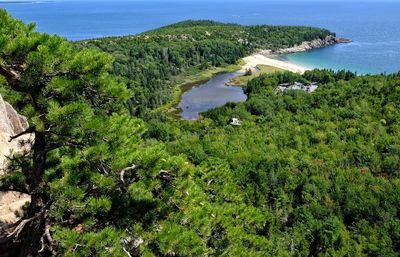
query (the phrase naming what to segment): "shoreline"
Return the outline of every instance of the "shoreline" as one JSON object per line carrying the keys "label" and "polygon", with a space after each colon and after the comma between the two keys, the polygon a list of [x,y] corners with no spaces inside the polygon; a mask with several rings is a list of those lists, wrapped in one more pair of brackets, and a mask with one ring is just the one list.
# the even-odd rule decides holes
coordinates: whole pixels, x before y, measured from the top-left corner
{"label": "shoreline", "polygon": [[241,71],[244,72],[249,69],[253,71],[257,71],[257,66],[259,65],[263,65],[270,66],[284,70],[296,73],[302,74],[306,71],[311,69],[296,64],[290,63],[292,62],[276,59],[277,55],[268,55],[257,53],[254,54],[243,58],[245,65],[242,66]]}
{"label": "shoreline", "polygon": [[306,41],[299,45],[294,46],[289,48],[280,49],[272,51],[273,50],[261,50],[251,55],[243,58],[246,64],[242,66],[241,72],[245,71],[249,69],[253,71],[257,71],[257,65],[265,65],[275,67],[280,69],[302,74],[306,71],[312,69],[296,64],[290,62],[290,61],[279,59],[280,56],[292,53],[305,52],[326,47],[338,44],[347,43],[353,42],[349,39],[336,37],[331,35],[323,39],[316,39],[312,41]]}

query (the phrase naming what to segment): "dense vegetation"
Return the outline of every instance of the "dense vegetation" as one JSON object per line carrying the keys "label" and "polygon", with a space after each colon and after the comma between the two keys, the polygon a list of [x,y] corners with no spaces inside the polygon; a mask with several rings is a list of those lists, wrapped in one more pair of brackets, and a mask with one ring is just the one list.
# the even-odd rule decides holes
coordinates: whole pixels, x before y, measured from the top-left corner
{"label": "dense vegetation", "polygon": [[[209,111],[201,122],[189,124],[185,122],[162,124],[156,121],[151,125],[149,134],[166,142],[171,155],[185,154],[199,169],[195,178],[205,194],[201,209],[192,208],[188,210],[190,228],[203,231],[206,226],[210,232],[205,238],[218,234],[218,245],[211,244],[214,251],[231,256],[238,256],[245,252],[250,256],[398,256],[400,249],[400,221],[399,217],[400,183],[399,177],[400,165],[400,75],[357,77],[350,72],[311,71],[302,76],[291,73],[282,73],[262,76],[251,81],[246,89],[250,97],[246,103],[232,104]],[[321,83],[319,89],[311,94],[297,90],[276,94],[272,90],[280,83],[296,81],[317,81]],[[240,128],[228,124],[233,116],[244,122]],[[208,209],[209,216],[199,214]]]}
{"label": "dense vegetation", "polygon": [[147,113],[149,109],[153,109],[169,101],[178,81],[177,75],[204,70],[215,67],[222,67],[230,64],[234,64],[241,58],[252,53],[257,49],[274,49],[290,47],[303,42],[319,38],[323,39],[332,33],[326,30],[306,27],[268,26],[242,26],[234,24],[226,24],[209,21],[186,21],[134,36],[105,38],[81,42],[85,46],[93,46],[111,54],[115,57],[112,73],[127,78],[126,82],[129,89],[133,90],[134,94],[129,104],[131,113],[142,116]]}
{"label": "dense vegetation", "polygon": [[[146,86],[140,82],[129,92],[122,81],[130,79],[112,76],[107,71],[117,69],[110,56],[94,49],[78,48],[60,37],[37,33],[32,25],[25,25],[0,10],[0,92],[28,118],[31,126],[26,132],[35,134],[35,139],[32,150],[12,158],[6,175],[0,178],[1,190],[16,190],[31,194],[33,200],[28,207],[23,221],[10,229],[11,236],[0,239],[0,253],[12,256],[286,256],[399,256],[400,248],[400,159],[400,75],[358,76],[349,72],[314,71],[303,74],[283,73],[263,75],[250,81],[245,89],[250,99],[245,103],[228,105],[208,111],[199,122],[171,120],[166,117],[144,121],[129,115],[125,103],[133,92]],[[299,90],[276,94],[272,91],[280,82],[320,82],[318,90],[310,94]],[[174,25],[144,35],[164,38],[172,30],[198,29],[193,22]],[[165,59],[144,52],[148,59],[138,59],[144,70],[138,69],[140,75],[150,71]],[[235,116],[243,122],[243,126],[231,126],[228,121]],[[186,54],[183,42],[178,40],[182,53]],[[109,40],[139,40],[134,37]],[[158,73],[147,77],[163,79]],[[154,39],[155,50],[159,43]]]}

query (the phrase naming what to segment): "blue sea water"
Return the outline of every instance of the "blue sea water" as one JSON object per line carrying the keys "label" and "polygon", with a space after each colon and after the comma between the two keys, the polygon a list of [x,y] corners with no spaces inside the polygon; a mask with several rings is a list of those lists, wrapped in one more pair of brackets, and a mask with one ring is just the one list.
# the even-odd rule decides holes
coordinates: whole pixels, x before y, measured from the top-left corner
{"label": "blue sea water", "polygon": [[330,2],[322,1],[304,2],[308,0],[272,2],[268,0],[161,0],[116,0],[110,1],[74,0],[39,1],[20,3],[7,3],[0,0],[0,8],[4,8],[16,17],[28,22],[35,22],[40,31],[60,34],[71,40],[77,40],[107,36],[135,34],[172,23],[188,19],[210,19],[225,22],[232,22],[247,25],[254,24],[303,25],[327,28],[343,37],[351,38],[353,42],[349,44],[338,45],[305,53],[291,54],[284,57],[290,61],[311,68],[317,67],[322,68],[347,69],[361,73],[390,73],[400,71],[400,2],[358,2],[346,1]]}

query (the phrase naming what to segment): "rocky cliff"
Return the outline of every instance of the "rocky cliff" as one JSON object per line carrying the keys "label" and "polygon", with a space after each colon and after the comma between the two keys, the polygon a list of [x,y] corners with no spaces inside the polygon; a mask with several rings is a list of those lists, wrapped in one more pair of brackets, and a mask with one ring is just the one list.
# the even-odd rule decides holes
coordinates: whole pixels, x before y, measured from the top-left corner
{"label": "rocky cliff", "polygon": [[[21,141],[30,139],[31,135],[26,135],[16,140],[9,142],[10,137],[23,131],[29,126],[26,118],[18,114],[10,104],[4,101],[0,94],[0,176],[4,174],[7,159],[6,156],[10,156],[15,153],[24,150],[20,143]],[[21,211],[21,207],[29,201],[30,196],[15,192],[0,192],[0,225],[7,223],[13,223],[17,221],[18,215]]]}
{"label": "rocky cliff", "polygon": [[290,54],[288,53],[303,52],[308,51],[333,45],[343,43],[348,43],[352,42],[351,40],[344,38],[336,37],[332,35],[328,36],[324,39],[317,39],[310,41],[303,42],[303,43],[290,48],[280,49],[273,51],[268,50],[266,51],[262,51],[262,54],[271,55]]}

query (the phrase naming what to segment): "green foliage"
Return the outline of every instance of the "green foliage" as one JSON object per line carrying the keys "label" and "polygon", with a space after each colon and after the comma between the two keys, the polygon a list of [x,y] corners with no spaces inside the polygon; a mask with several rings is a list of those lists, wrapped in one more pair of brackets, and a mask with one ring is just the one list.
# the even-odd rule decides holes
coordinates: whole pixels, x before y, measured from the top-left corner
{"label": "green foliage", "polygon": [[[290,73],[266,74],[250,81],[246,89],[249,99],[245,103],[231,104],[205,112],[203,121],[188,125],[184,122],[171,122],[169,133],[176,129],[173,124],[182,130],[171,137],[168,148],[171,154],[185,154],[193,162],[200,165],[202,172],[198,175],[208,199],[203,208],[214,210],[217,215],[208,218],[210,223],[218,224],[218,240],[221,244],[212,243],[213,250],[220,255],[235,256],[239,255],[258,256],[262,255],[303,256],[398,256],[399,249],[397,232],[399,188],[398,158],[400,141],[399,110],[392,107],[400,105],[400,77],[396,75],[363,76],[359,77],[349,72],[317,70],[300,75]],[[295,90],[277,94],[273,91],[278,84],[295,81],[319,83],[319,87],[313,94]],[[243,124],[240,128],[229,125],[231,117],[239,117]],[[229,217],[244,217],[242,222],[238,219],[220,220],[224,213]],[[239,208],[239,213],[230,213],[231,208]]]}
{"label": "green foliage", "polygon": [[[59,37],[35,32],[34,27],[12,19],[6,12],[0,10],[0,68],[5,77],[0,79],[1,91],[29,120],[36,138],[33,151],[15,156],[0,185],[28,191],[35,200],[28,210],[28,218],[38,215],[44,219],[21,237],[37,255],[46,224],[54,240],[53,246],[43,239],[47,246],[44,254],[60,256],[128,256],[181,256],[398,256],[400,251],[399,203],[400,199],[399,159],[400,151],[400,75],[358,76],[350,72],[318,70],[307,72],[303,75],[288,73],[264,74],[250,81],[245,89],[249,97],[248,102],[228,105],[207,112],[200,122],[170,120],[163,115],[153,116],[147,122],[129,115],[125,103],[134,94],[130,107],[133,113],[142,113],[166,101],[174,76],[193,68],[202,69],[236,62],[238,58],[258,48],[280,48],[327,35],[329,31],[300,27],[243,26],[205,21],[187,21],[132,37],[111,38],[80,43],[80,48]],[[297,90],[275,93],[274,89],[279,83],[296,82],[319,82],[319,87],[313,94]],[[228,123],[233,116],[242,120],[242,126],[232,126]],[[93,46],[112,52],[114,57],[95,50]],[[109,75],[109,70],[126,78]],[[131,91],[126,89],[123,81],[128,81]],[[12,80],[6,77],[15,74],[20,75]]]}
{"label": "green foliage", "polygon": [[121,246],[120,239],[122,237],[122,233],[118,232],[111,228],[105,228],[97,233],[90,232],[88,233],[81,233],[74,231],[67,230],[62,228],[57,228],[55,235],[55,239],[61,242],[61,251],[58,253],[63,256],[69,257],[92,256],[96,256],[107,257],[112,256],[121,257],[125,257],[126,255]]}
{"label": "green foliage", "polygon": [[184,227],[174,223],[161,224],[162,228],[158,236],[160,250],[163,255],[169,255],[190,256],[203,256],[205,253],[205,244],[201,237],[200,237],[192,230],[185,229]]}

